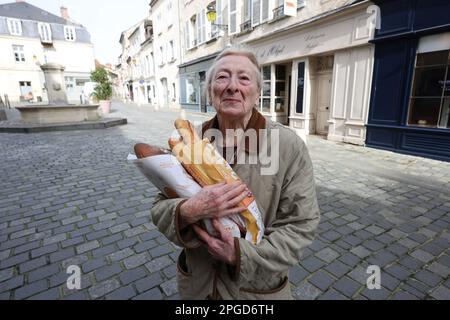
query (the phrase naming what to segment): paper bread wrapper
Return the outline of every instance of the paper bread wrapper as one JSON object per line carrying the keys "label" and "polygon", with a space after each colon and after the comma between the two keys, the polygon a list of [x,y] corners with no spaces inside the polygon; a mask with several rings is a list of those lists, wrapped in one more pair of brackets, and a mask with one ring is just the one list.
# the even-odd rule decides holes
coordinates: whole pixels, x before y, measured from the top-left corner
{"label": "paper bread wrapper", "polygon": [[[228,163],[211,143],[208,139],[200,139],[189,122],[184,120],[177,120],[175,124],[182,138],[178,139],[174,136],[168,141],[173,153],[189,173],[202,187],[217,184],[223,182],[230,184],[241,180]],[[262,221],[262,217],[257,205],[254,197],[250,196],[241,201],[238,206],[247,208],[239,215],[245,220],[246,232],[245,239],[257,245],[261,240],[264,233],[264,225]]]}
{"label": "paper bread wrapper", "polygon": [[[197,194],[202,188],[186,171],[176,157],[170,154],[158,155],[140,159],[130,154],[128,160],[132,161],[147,178],[168,198],[190,198]],[[237,223],[241,224],[245,228],[245,223],[238,214],[234,216],[219,218],[219,222],[223,225],[226,231],[230,233],[234,237],[241,238],[241,233]],[[203,222],[208,233],[214,236],[218,235],[210,219],[204,219]]]}

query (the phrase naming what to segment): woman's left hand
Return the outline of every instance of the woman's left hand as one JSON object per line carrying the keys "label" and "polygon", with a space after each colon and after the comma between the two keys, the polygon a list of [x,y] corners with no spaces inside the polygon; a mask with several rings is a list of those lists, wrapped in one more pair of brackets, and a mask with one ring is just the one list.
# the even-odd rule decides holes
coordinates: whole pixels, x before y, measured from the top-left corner
{"label": "woman's left hand", "polygon": [[204,241],[208,249],[208,251],[212,256],[214,258],[222,261],[232,266],[236,265],[235,249],[234,240],[231,234],[227,232],[220,222],[216,219],[212,219],[212,223],[214,227],[218,233],[220,238],[212,237],[205,231],[197,225],[192,225],[199,238]]}

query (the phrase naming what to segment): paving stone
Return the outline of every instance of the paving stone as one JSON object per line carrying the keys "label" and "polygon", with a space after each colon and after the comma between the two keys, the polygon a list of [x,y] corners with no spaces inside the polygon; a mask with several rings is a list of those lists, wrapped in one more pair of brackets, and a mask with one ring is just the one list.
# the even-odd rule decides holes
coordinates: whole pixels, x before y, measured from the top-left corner
{"label": "paving stone", "polygon": [[339,253],[330,248],[326,248],[316,253],[315,256],[324,261],[328,263],[330,263],[335,260],[339,257]]}
{"label": "paving stone", "polygon": [[119,288],[120,284],[118,280],[116,279],[109,279],[92,287],[88,290],[89,294],[92,299],[97,299]]}
{"label": "paving stone", "polygon": [[35,242],[28,243],[24,245],[20,246],[14,248],[14,255],[16,255],[40,247],[40,241],[33,241]]}
{"label": "paving stone", "polygon": [[133,237],[135,238],[127,238],[123,240],[117,242],[117,247],[118,245],[119,249],[122,249],[134,246],[135,244],[139,243],[139,241],[137,237]]}
{"label": "paving stone", "polygon": [[60,294],[58,288],[52,288],[52,289],[42,292],[36,295],[34,295],[27,299],[28,300],[42,300],[46,301],[51,300],[56,300],[60,298]]}
{"label": "paving stone", "polygon": [[165,244],[167,245],[162,245],[148,251],[153,258],[156,258],[170,253],[174,251],[173,247],[169,244]]}
{"label": "paving stone", "polygon": [[100,282],[122,272],[122,268],[117,264],[112,265],[103,267],[102,267],[98,269],[94,272],[96,280]]}
{"label": "paving stone", "polygon": [[360,245],[350,250],[351,252],[360,258],[363,259],[371,255],[371,251],[367,250],[364,246]]}
{"label": "paving stone", "polygon": [[406,268],[398,264],[394,264],[394,265],[388,267],[384,269],[386,272],[398,279],[402,281],[411,276],[412,272],[410,271]]}
{"label": "paving stone", "polygon": [[20,300],[24,299],[48,289],[47,281],[46,280],[42,280],[33,283],[29,285],[24,286],[14,291],[14,299],[16,300]]}
{"label": "paving stone", "polygon": [[53,275],[57,273],[59,273],[59,265],[57,264],[54,264],[43,267],[42,267],[33,271],[29,272],[28,277],[28,283],[30,283],[46,278],[48,278]]}
{"label": "paving stone", "polygon": [[148,291],[148,290],[157,286],[164,282],[164,281],[160,274],[158,273],[154,273],[154,274],[139,280],[134,283],[139,293],[142,293]]}
{"label": "paving stone", "polygon": [[421,268],[424,264],[423,262],[414,258],[410,256],[406,256],[400,260],[399,261],[400,264],[405,267],[411,270],[417,270]]}
{"label": "paving stone", "polygon": [[178,293],[178,287],[176,279],[172,279],[161,284],[160,286],[165,295],[169,297],[177,293]]}
{"label": "paving stone", "polygon": [[385,300],[387,299],[389,295],[389,291],[383,288],[379,289],[373,289],[371,290],[367,288],[361,292],[362,295],[366,297],[370,300]]}
{"label": "paving stone", "polygon": [[328,290],[317,299],[320,300],[333,300],[331,301],[340,300],[346,300],[350,299],[341,294],[337,291],[331,288],[331,289]]}
{"label": "paving stone", "polygon": [[63,260],[64,260],[75,255],[75,251],[73,247],[71,247],[66,249],[57,251],[57,252],[51,254],[50,257],[50,262],[53,263]]}
{"label": "paving stone", "polygon": [[80,254],[93,250],[101,246],[97,240],[94,241],[88,242],[81,245],[77,246],[77,253]]}
{"label": "paving stone", "polygon": [[0,293],[2,293],[6,291],[9,291],[16,288],[23,286],[24,282],[24,276],[22,275],[9,279],[0,283]]}
{"label": "paving stone", "polygon": [[120,261],[130,256],[135,254],[133,250],[129,248],[125,248],[125,249],[112,253],[108,256],[111,261],[113,262]]}
{"label": "paving stone", "polygon": [[434,274],[427,270],[421,270],[414,275],[414,278],[420,281],[428,286],[434,287],[442,281],[442,278]]}
{"label": "paving stone", "polygon": [[163,257],[158,258],[151,261],[145,264],[145,267],[150,271],[148,272],[152,273],[156,272],[172,264],[173,263],[167,256],[163,256]]}
{"label": "paving stone", "polygon": [[88,273],[92,271],[100,268],[106,265],[107,265],[107,263],[104,257],[100,257],[102,258],[92,259],[91,259],[87,261],[82,264],[82,269],[84,273]]}
{"label": "paving stone", "polygon": [[105,299],[108,300],[128,300],[136,296],[136,293],[132,286],[125,286],[127,287],[122,287],[119,289],[107,295],[106,295]]}
{"label": "paving stone", "polygon": [[18,265],[26,261],[28,261],[29,257],[29,253],[27,252],[21,254],[13,256],[0,262],[0,269],[3,269],[8,268],[12,266]]}
{"label": "paving stone", "polygon": [[360,287],[361,289],[361,284],[360,284],[346,276],[339,279],[333,284],[333,288],[339,292],[343,294],[349,298],[352,298],[359,289]]}
{"label": "paving stone", "polygon": [[138,253],[141,253],[148,250],[153,248],[157,246],[158,244],[157,242],[153,240],[150,240],[145,242],[137,244],[138,245],[134,246],[134,250]]}
{"label": "paving stone", "polygon": [[309,274],[306,270],[298,265],[294,265],[296,266],[291,267],[289,271],[289,279],[292,284],[297,285],[306,278]]}
{"label": "paving stone", "polygon": [[433,291],[430,295],[434,298],[438,300],[450,300],[450,289],[444,286],[439,286],[438,288]]}
{"label": "paving stone", "polygon": [[140,254],[136,254],[129,257],[123,260],[123,263],[128,270],[133,269],[142,265],[146,263],[150,258],[148,255],[148,253],[144,253]]}
{"label": "paving stone", "polygon": [[293,297],[298,300],[315,300],[322,292],[317,288],[310,284],[304,281],[301,285],[293,289],[292,292]]}
{"label": "paving stone", "polygon": [[97,258],[107,256],[117,251],[117,248],[115,244],[113,244],[106,246],[102,246],[99,248],[92,251],[92,254],[94,258]]}
{"label": "paving stone", "polygon": [[133,298],[133,300],[159,300],[163,299],[163,297],[160,290],[158,288],[154,288],[150,290]]}
{"label": "paving stone", "polygon": [[114,243],[123,239],[123,237],[119,234],[113,234],[115,235],[108,236],[101,239],[102,246],[103,245],[108,245],[112,243]]}
{"label": "paving stone", "polygon": [[308,271],[312,273],[323,267],[325,264],[325,263],[317,258],[313,257],[310,257],[300,262],[300,265]]}
{"label": "paving stone", "polygon": [[380,267],[384,267],[389,264],[393,262],[398,259],[395,255],[392,254],[387,251],[382,251],[378,253],[369,258],[368,261],[369,263],[380,266]]}
{"label": "paving stone", "polygon": [[394,294],[396,295],[393,296],[393,300],[420,300],[417,297],[405,291],[400,291]]}
{"label": "paving stone", "polygon": [[43,266],[47,264],[46,257],[41,257],[36,259],[30,260],[21,264],[20,263],[19,270],[22,275],[23,274],[28,271],[36,269]]}
{"label": "paving stone", "polygon": [[331,276],[323,271],[319,270],[321,271],[316,272],[313,276],[308,279],[308,282],[323,291],[326,291],[335,281],[335,279]]}
{"label": "paving stone", "polygon": [[360,258],[349,252],[349,253],[342,255],[339,259],[340,261],[349,266],[353,267],[360,263]]}
{"label": "paving stone", "polygon": [[426,269],[435,274],[443,278],[448,278],[450,275],[450,268],[443,265],[439,263],[435,262],[434,263],[427,267],[426,268]]}
{"label": "paving stone", "polygon": [[128,285],[128,284],[138,280],[146,276],[146,271],[141,267],[135,269],[123,272],[122,272],[120,276],[120,280],[123,285]]}
{"label": "paving stone", "polygon": [[434,259],[434,256],[427,252],[420,249],[414,251],[409,255],[411,256],[422,262],[427,263]]}
{"label": "paving stone", "polygon": [[164,276],[168,279],[172,279],[172,278],[176,277],[177,273],[177,269],[176,265],[171,265],[163,270],[163,272]]}
{"label": "paving stone", "polygon": [[0,270],[0,283],[12,278],[14,275],[14,268],[8,268],[10,269],[6,269]]}
{"label": "paving stone", "polygon": [[353,269],[339,261],[335,261],[325,267],[325,271],[326,270],[338,279],[339,279],[348,272]]}

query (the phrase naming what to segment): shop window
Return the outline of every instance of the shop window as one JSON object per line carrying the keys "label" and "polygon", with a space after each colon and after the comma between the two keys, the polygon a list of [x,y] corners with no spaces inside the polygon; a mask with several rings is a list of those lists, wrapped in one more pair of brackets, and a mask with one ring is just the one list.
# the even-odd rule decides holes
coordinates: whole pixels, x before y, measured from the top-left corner
{"label": "shop window", "polygon": [[261,71],[263,80],[262,85],[262,89],[260,101],[260,108],[261,112],[268,113],[270,113],[271,91],[271,65],[266,65],[268,66],[263,66]]}
{"label": "shop window", "polygon": [[297,90],[297,96],[296,109],[296,113],[301,114],[303,113],[304,94],[305,80],[305,62],[302,62],[298,63],[298,69]]}
{"label": "shop window", "polygon": [[[190,75],[188,75],[188,76],[181,80],[180,95],[181,103],[190,104],[198,104],[199,90],[199,85],[197,80],[194,74]],[[175,86],[174,89],[175,91]]]}
{"label": "shop window", "polygon": [[286,93],[287,92],[286,87],[286,65],[276,65],[275,68],[275,112],[279,112],[281,113],[285,111],[285,105],[287,100]]}
{"label": "shop window", "polygon": [[450,128],[449,114],[450,102],[450,50],[443,50],[434,52],[420,53],[417,56],[411,96],[409,110],[408,125],[435,128]]}

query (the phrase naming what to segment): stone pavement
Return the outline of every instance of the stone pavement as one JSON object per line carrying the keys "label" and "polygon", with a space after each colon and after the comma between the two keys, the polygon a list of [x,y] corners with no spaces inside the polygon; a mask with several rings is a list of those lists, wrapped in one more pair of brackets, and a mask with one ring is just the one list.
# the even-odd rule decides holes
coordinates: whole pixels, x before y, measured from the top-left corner
{"label": "stone pavement", "polygon": [[[173,120],[179,116],[179,112],[156,112],[149,108],[115,103],[111,117],[127,117],[129,125],[103,130],[41,133],[37,134],[0,134],[0,300],[9,299],[178,299],[175,278],[175,263],[180,249],[171,244],[152,224],[149,211],[156,189],[125,159],[135,143],[143,142],[165,146],[172,129]],[[327,141],[318,137],[308,137],[308,145],[313,159],[322,218],[317,238],[290,273],[295,299],[450,299],[450,236],[448,229],[450,218],[450,163],[442,162]],[[68,265],[80,265],[83,274],[81,290],[69,290],[66,285]],[[368,290],[366,284],[368,265],[378,265],[381,269],[381,290]],[[188,120],[206,120],[208,116],[187,113]]]}

